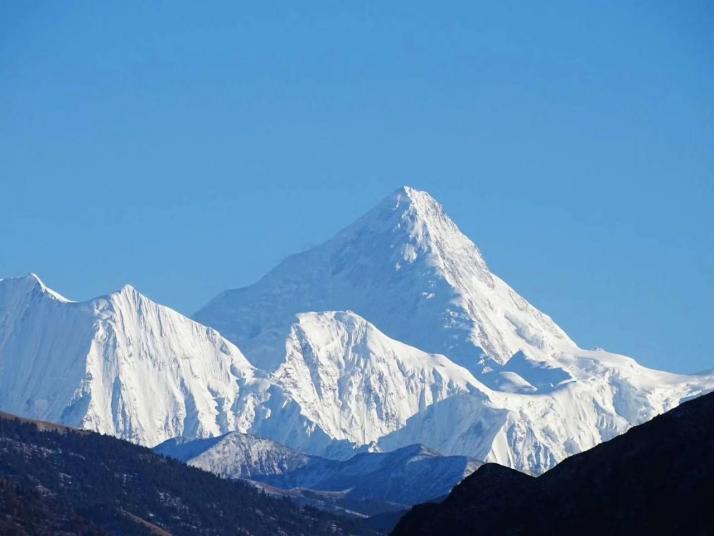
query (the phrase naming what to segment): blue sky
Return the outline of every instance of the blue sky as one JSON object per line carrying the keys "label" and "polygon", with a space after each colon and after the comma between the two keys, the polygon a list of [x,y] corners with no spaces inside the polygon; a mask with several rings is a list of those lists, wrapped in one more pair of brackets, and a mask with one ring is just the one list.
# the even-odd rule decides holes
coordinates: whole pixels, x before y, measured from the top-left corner
{"label": "blue sky", "polygon": [[158,2],[3,2],[0,16],[0,276],[36,271],[52,287],[74,299],[86,299],[130,282],[156,300],[190,314],[221,290],[252,283],[286,255],[323,241],[403,183],[432,192],[459,226],[480,246],[493,270],[563,326],[580,344],[631,354],[647,365],[683,372],[714,367],[709,335],[714,319],[714,8],[710,2],[465,2],[461,3],[379,2],[190,3]]}

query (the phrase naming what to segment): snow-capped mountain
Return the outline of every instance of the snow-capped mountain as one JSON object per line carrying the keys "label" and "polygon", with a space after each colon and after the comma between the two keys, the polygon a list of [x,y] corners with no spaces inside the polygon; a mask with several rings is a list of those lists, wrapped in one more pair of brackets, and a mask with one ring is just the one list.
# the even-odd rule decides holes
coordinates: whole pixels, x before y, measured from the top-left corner
{"label": "snow-capped mountain", "polygon": [[[386,511],[431,500],[445,495],[457,484],[481,465],[479,461],[463,456],[445,456],[419,445],[411,445],[386,453],[360,453],[347,460],[341,461],[306,455],[272,441],[238,433],[230,433],[220,437],[202,440],[185,441],[174,439],[157,446],[155,451],[226,478],[250,479],[283,489],[299,488],[308,490],[339,493],[339,503],[346,508],[360,508],[360,501],[365,509]],[[378,505],[374,502],[389,504]]]}
{"label": "snow-capped mountain", "polygon": [[241,348],[253,363],[262,368],[273,369],[280,365],[283,327],[298,313],[313,311],[352,310],[368,320],[389,336],[431,353],[444,354],[457,363],[479,373],[483,367],[479,363],[485,356],[502,365],[520,350],[533,357],[547,357],[565,347],[576,346],[551,319],[538,311],[489,270],[479,250],[446,215],[441,205],[427,193],[406,187],[400,189],[331,240],[311,250],[289,257],[253,286],[223,292],[195,315],[196,319],[217,329]]}
{"label": "snow-capped mountain", "polygon": [[392,450],[418,443],[447,455],[464,455],[538,474],[569,455],[585,450],[677,405],[680,401],[714,389],[714,374],[678,375],[646,369],[629,358],[605,352],[582,350],[549,318],[535,309],[490,271],[478,250],[428,194],[404,187],[327,243],[288,259],[253,286],[221,294],[196,316],[215,330],[151,301],[129,286],[103,297],[75,304],[48,288],[35,276],[0,280],[0,410],[103,432],[151,446],[180,435],[185,439],[208,438],[235,431],[270,439],[302,453],[345,460],[362,451]]}
{"label": "snow-capped mountain", "polygon": [[[536,309],[490,271],[477,247],[460,231],[430,194],[403,187],[328,242],[287,259],[254,285],[222,293],[195,315],[236,342],[256,366],[273,371],[273,377],[329,436],[388,450],[419,442],[446,454],[463,454],[487,461],[496,461],[524,471],[539,473],[570,455],[595,445],[678,404],[682,400],[714,389],[713,374],[687,376],[649,370],[624,356],[580,349],[550,318]],[[405,350],[396,348],[397,339],[412,346],[411,352],[422,351],[444,365],[438,375],[419,373],[418,405],[409,397],[415,386],[400,390],[401,377],[415,378],[398,363]],[[363,325],[390,341],[391,351],[359,343]],[[373,364],[355,376],[353,357],[369,355]],[[399,419],[383,418],[391,401],[399,401]],[[351,398],[346,388],[385,384],[387,389],[369,388]],[[355,313],[338,313],[334,310],[351,310]],[[360,322],[344,322],[349,316]],[[420,393],[433,394],[425,400]]]}
{"label": "snow-capped mountain", "polygon": [[352,456],[360,447],[402,427],[407,419],[433,402],[467,390],[474,381],[469,372],[441,356],[432,356],[385,336],[364,320],[349,312],[300,315],[287,329],[283,366],[270,375],[255,369],[243,356],[239,349],[215,331],[150,300],[129,286],[109,295],[84,302],[72,302],[46,287],[35,274],[24,277],[0,280],[0,409],[30,417],[106,433],[151,447],[177,435],[187,439],[208,438],[234,431],[250,432],[274,439],[301,451],[341,458]]}
{"label": "snow-capped mountain", "polygon": [[111,294],[84,302],[73,303],[47,288],[35,274],[26,277],[0,280],[0,409],[30,417],[63,423],[121,437],[141,444],[152,445],[178,435],[198,437],[216,435],[247,426],[241,419],[247,412],[236,411],[236,407],[251,401],[240,399],[246,383],[254,383],[255,370],[236,347],[213,330],[151,301],[129,286]]}

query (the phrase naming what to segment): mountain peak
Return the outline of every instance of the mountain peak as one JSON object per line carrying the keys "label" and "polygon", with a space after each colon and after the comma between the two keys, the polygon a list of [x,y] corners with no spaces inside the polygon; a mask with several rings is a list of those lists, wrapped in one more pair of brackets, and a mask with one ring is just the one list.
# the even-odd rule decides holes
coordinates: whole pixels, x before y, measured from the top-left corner
{"label": "mountain peak", "polygon": [[470,264],[478,273],[478,277],[488,285],[493,286],[492,277],[484,259],[476,245],[465,235],[449,217],[440,203],[426,191],[421,191],[405,185],[388,196],[374,208],[351,225],[345,228],[326,244],[332,244],[336,250],[347,250],[352,256],[356,252],[362,255],[371,257],[375,262],[388,264],[396,272],[411,264],[424,264],[448,277],[448,272],[456,269],[455,264]]}
{"label": "mountain peak", "polygon": [[[403,186],[398,189],[388,196],[371,211],[366,214],[362,219],[370,219],[369,217],[380,216],[387,216],[386,220],[391,220],[388,215],[392,215],[404,220],[409,220],[414,221],[418,220],[425,221],[441,218],[451,221],[445,213],[443,207],[432,195],[425,191],[418,190],[409,186]],[[452,223],[454,229],[458,230],[454,224]]]}
{"label": "mountain peak", "polygon": [[125,284],[115,293],[122,296],[137,297],[146,297],[131,284]]}
{"label": "mountain peak", "polygon": [[486,357],[502,365],[519,352],[545,360],[559,351],[562,345],[574,346],[565,333],[547,317],[535,309],[492,273],[476,245],[451,220],[440,203],[427,192],[404,186],[390,194],[371,210],[326,242],[308,251],[289,257],[253,286],[224,292],[195,316],[199,321],[214,327],[244,350],[250,358],[260,361],[267,355],[279,355],[281,342],[276,333],[299,313],[309,311],[351,310],[375,325],[386,335],[433,354],[442,354],[478,374]]}
{"label": "mountain peak", "polygon": [[29,273],[24,275],[19,278],[35,284],[37,284],[43,287],[45,286],[43,282],[39,276],[35,273],[31,272]]}
{"label": "mountain peak", "polygon": [[440,205],[437,200],[426,191],[417,189],[407,185],[404,185],[393,192],[388,198],[396,199],[405,198],[415,204],[425,202]]}
{"label": "mountain peak", "polygon": [[43,285],[37,276],[32,274],[21,278],[0,281],[0,389],[0,401],[4,410],[37,418],[90,429],[146,444],[155,444],[170,437],[182,435],[205,436],[221,434],[237,428],[233,405],[252,384],[253,369],[240,350],[215,331],[145,297],[129,285],[116,292],[77,303],[67,303]]}
{"label": "mountain peak", "polygon": [[443,212],[443,206],[428,192],[423,190],[419,190],[410,186],[405,185],[397,189],[390,197],[400,199],[406,198],[412,205],[423,208],[429,207],[432,208],[437,208]]}
{"label": "mountain peak", "polygon": [[163,306],[151,300],[130,284],[124,284],[123,286],[104,295],[96,297],[88,301],[100,304],[109,303],[115,308],[126,308],[126,310],[137,310],[143,307],[155,308],[158,310],[164,310]]}
{"label": "mountain peak", "polygon": [[36,273],[28,273],[22,276],[0,279],[0,283],[13,288],[15,292],[24,295],[36,291],[62,303],[72,302],[47,286]]}
{"label": "mountain peak", "polygon": [[141,305],[160,308],[164,310],[168,310],[174,311],[155,301],[130,284],[125,284],[120,288],[112,292],[105,296],[99,297],[99,299],[106,299],[115,303],[122,303],[131,307],[136,307]]}

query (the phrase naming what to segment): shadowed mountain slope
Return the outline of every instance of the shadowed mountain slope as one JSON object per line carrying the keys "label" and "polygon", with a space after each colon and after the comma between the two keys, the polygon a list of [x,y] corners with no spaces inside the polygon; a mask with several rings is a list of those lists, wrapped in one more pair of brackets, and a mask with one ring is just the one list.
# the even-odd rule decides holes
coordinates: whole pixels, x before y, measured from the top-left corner
{"label": "shadowed mountain slope", "polygon": [[439,504],[425,504],[414,507],[396,526],[393,535],[504,534],[544,535],[549,534],[711,534],[714,518],[711,512],[712,486],[714,479],[714,392],[688,402],[595,448],[567,459],[537,479],[495,464],[484,465],[454,489],[447,499]]}
{"label": "shadowed mountain slope", "polygon": [[221,479],[211,474],[158,455],[147,449],[107,436],[61,428],[49,428],[2,414],[0,418],[0,528],[3,534],[171,534],[175,535],[302,534],[313,536],[323,534],[371,534],[370,530],[357,521],[339,517],[315,510],[299,508],[288,500],[271,498],[248,485]]}

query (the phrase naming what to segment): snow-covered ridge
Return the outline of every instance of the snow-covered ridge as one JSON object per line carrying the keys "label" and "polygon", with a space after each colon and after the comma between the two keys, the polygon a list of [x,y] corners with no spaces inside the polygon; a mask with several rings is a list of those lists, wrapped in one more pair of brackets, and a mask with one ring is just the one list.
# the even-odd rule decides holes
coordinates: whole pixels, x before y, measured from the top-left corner
{"label": "snow-covered ridge", "polygon": [[213,435],[235,429],[237,417],[233,407],[241,392],[241,386],[254,379],[255,370],[236,347],[211,328],[199,324],[166,307],[154,303],[129,286],[111,294],[84,302],[69,302],[50,290],[35,276],[0,280],[0,407],[13,413],[90,429],[150,445],[177,435]]}
{"label": "snow-covered ridge", "polygon": [[346,460],[361,451],[386,451],[418,443],[448,455],[466,455],[538,474],[571,454],[587,449],[692,397],[714,389],[714,374],[680,375],[646,369],[627,356],[581,349],[549,318],[535,309],[490,271],[479,251],[428,194],[404,187],[325,244],[287,259],[253,286],[221,294],[196,316],[204,325],[150,300],[129,286],[109,295],[82,302],[70,302],[45,286],[36,276],[0,280],[0,409],[34,418],[86,427],[150,446],[180,435],[186,440],[213,437],[235,431],[260,436],[306,454]]}
{"label": "snow-covered ridge", "polygon": [[382,436],[403,426],[408,418],[435,402],[474,389],[479,383],[467,370],[455,364],[443,356],[429,354],[386,336],[373,325],[355,313],[330,311],[319,313],[303,313],[288,327],[283,362],[271,377],[288,396],[299,404],[304,415],[332,437],[361,445],[375,442]]}
{"label": "snow-covered ridge", "polygon": [[258,433],[310,453],[341,457],[351,456],[359,447],[403,426],[406,420],[435,401],[469,389],[477,382],[470,373],[441,356],[433,356],[387,337],[368,322],[351,312],[304,313],[287,327],[283,366],[272,374],[263,373],[251,365],[237,348],[213,329],[193,321],[164,306],[156,304],[128,285],[116,292],[84,302],[61,301],[34,277],[0,280],[0,408],[26,416],[91,429],[150,446],[177,435],[190,439],[211,437],[233,431]]}
{"label": "snow-covered ridge", "polygon": [[[21,300],[25,300],[30,299],[34,296],[45,295],[63,303],[71,303],[68,299],[46,286],[36,273],[30,273],[23,276],[14,278],[0,278],[0,288],[4,288],[3,293],[0,297],[0,305],[3,305],[3,309],[11,307],[12,302],[16,304]],[[4,287],[2,287],[4,281]]]}

